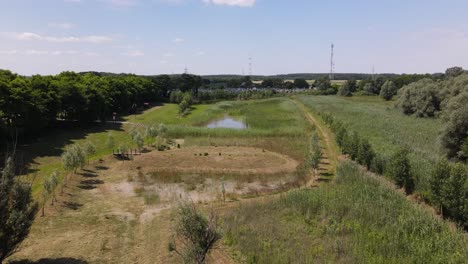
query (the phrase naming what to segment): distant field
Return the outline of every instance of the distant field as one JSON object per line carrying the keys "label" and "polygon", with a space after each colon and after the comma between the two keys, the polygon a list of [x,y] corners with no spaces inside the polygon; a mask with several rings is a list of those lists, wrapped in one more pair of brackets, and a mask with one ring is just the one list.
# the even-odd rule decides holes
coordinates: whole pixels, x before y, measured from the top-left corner
{"label": "distant field", "polygon": [[346,124],[352,131],[356,131],[362,136],[368,139],[371,143],[376,151],[387,157],[391,155],[400,147],[408,147],[412,152],[411,163],[418,179],[418,186],[420,190],[426,189],[427,179],[431,169],[431,165],[439,159],[441,155],[437,139],[438,133],[442,126],[441,119],[427,119],[405,116],[394,107],[392,102],[386,102],[378,97],[353,97],[349,98],[333,96],[301,96],[300,100],[306,104],[309,108],[316,112],[324,112],[329,113]]}

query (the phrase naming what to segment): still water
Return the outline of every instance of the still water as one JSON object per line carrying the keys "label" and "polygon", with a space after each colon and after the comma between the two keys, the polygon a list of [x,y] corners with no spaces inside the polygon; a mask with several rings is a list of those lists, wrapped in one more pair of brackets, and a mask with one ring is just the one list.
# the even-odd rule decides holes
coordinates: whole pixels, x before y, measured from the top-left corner
{"label": "still water", "polygon": [[228,116],[226,116],[222,119],[219,119],[211,122],[206,126],[209,128],[221,128],[240,129],[245,129],[247,128],[247,124],[240,120],[236,120]]}

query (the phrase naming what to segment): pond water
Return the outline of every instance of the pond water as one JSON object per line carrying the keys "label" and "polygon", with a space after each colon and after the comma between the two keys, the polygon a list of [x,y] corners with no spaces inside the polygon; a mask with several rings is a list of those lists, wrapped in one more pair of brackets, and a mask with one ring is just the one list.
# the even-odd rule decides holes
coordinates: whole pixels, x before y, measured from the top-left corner
{"label": "pond water", "polygon": [[228,116],[226,116],[222,119],[219,119],[211,122],[206,126],[209,128],[221,128],[240,129],[244,129],[248,128],[247,125],[247,124],[240,120],[236,120]]}

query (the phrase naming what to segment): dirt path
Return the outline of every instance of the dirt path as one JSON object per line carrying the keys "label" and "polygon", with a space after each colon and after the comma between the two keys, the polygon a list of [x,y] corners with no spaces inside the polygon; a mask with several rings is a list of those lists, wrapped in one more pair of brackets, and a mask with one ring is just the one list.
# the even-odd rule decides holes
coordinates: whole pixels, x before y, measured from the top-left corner
{"label": "dirt path", "polygon": [[323,154],[321,163],[319,167],[319,176],[309,182],[307,186],[312,186],[316,185],[316,182],[325,181],[329,181],[331,176],[335,174],[338,161],[340,154],[338,147],[335,142],[333,135],[329,128],[315,117],[299,99],[293,97],[293,101],[298,107],[309,122],[316,127],[320,138],[322,143],[321,145]]}

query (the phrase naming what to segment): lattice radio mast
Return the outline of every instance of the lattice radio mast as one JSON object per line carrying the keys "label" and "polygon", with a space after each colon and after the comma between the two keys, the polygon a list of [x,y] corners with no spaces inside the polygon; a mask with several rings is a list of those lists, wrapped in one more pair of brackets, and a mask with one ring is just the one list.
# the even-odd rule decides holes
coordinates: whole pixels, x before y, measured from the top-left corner
{"label": "lattice radio mast", "polygon": [[252,76],[252,57],[249,57],[249,76]]}
{"label": "lattice radio mast", "polygon": [[334,45],[335,44],[331,43],[331,49],[330,66],[330,70],[329,79],[332,80],[334,79],[334,72],[335,68],[334,57]]}

